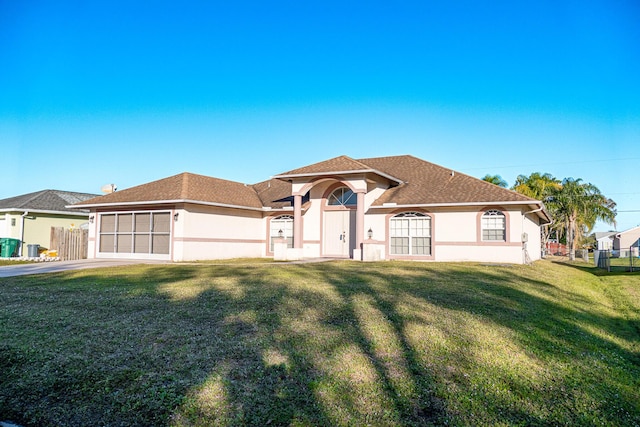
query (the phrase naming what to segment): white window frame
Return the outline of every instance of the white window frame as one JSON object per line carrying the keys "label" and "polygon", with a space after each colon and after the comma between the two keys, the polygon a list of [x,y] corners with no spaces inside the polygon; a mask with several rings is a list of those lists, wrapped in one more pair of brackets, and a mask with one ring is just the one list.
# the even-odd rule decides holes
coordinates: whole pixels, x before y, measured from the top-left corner
{"label": "white window frame", "polygon": [[506,223],[507,219],[505,213],[496,209],[492,209],[483,213],[481,220],[481,240],[487,242],[506,242]]}
{"label": "white window frame", "polygon": [[336,189],[328,196],[327,201],[327,206],[336,206],[353,207],[357,206],[357,195],[349,187],[344,186]]}
{"label": "white window frame", "polygon": [[292,215],[281,215],[274,218],[270,221],[269,251],[273,253],[274,249],[274,239],[279,238],[279,231],[282,230],[283,236],[281,236],[287,240],[287,248],[293,248],[293,223],[294,219]]}
{"label": "white window frame", "polygon": [[[420,256],[429,257],[433,255],[432,222],[432,217],[424,213],[411,211],[397,214],[389,219],[389,253],[393,256]],[[399,245],[394,243],[400,240],[406,241],[406,244]],[[418,245],[419,241],[423,244]],[[424,244],[425,240],[428,244]],[[401,248],[400,252],[397,248]]]}

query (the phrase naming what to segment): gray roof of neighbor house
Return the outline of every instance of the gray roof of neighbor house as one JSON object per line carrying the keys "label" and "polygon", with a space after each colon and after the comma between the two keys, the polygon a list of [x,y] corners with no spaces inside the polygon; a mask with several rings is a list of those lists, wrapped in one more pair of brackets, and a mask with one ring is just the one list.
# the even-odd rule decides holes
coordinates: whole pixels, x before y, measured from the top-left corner
{"label": "gray roof of neighbor house", "polygon": [[373,203],[373,207],[382,207],[386,204],[405,205],[446,205],[519,204],[543,206],[540,202],[515,192],[409,155],[351,160],[348,156],[341,156],[276,175],[269,180],[251,185],[188,173],[184,173],[96,198],[77,203],[77,207],[166,202],[191,201],[257,209],[268,208],[276,209],[291,205],[291,180],[299,178],[326,175],[375,174],[389,180],[392,186]]}
{"label": "gray roof of neighbor house", "polygon": [[600,239],[606,237],[612,237],[619,232],[615,231],[609,231],[607,232],[596,232],[595,231],[594,236],[596,239]]}
{"label": "gray roof of neighbor house", "polygon": [[90,199],[95,198],[97,194],[82,193],[48,189],[40,191],[4,199],[0,200],[0,211],[10,212],[11,211],[24,211],[54,213],[74,214],[76,215],[85,213],[74,209],[67,208],[67,206]]}

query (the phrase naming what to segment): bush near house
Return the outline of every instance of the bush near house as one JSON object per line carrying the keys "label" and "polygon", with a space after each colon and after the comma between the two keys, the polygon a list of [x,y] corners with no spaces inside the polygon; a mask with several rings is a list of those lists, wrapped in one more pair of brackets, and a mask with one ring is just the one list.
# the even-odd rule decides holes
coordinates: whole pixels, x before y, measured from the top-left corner
{"label": "bush near house", "polygon": [[125,425],[262,425],[636,425],[640,424],[640,275],[603,275],[586,264],[560,264],[541,260],[531,267],[399,262],[370,263],[340,262],[297,265],[254,263],[215,265],[160,265],[90,270],[1,280],[0,299],[0,418],[28,426]]}

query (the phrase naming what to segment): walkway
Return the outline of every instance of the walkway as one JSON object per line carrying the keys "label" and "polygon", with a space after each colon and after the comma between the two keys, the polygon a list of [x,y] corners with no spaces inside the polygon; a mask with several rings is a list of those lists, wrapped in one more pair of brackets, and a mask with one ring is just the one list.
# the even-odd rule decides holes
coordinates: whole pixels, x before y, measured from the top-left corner
{"label": "walkway", "polygon": [[82,259],[84,260],[61,261],[43,262],[0,266],[0,278],[7,277],[58,272],[70,270],[74,270],[96,268],[140,264],[150,264],[167,263],[149,260],[132,260],[110,259]]}

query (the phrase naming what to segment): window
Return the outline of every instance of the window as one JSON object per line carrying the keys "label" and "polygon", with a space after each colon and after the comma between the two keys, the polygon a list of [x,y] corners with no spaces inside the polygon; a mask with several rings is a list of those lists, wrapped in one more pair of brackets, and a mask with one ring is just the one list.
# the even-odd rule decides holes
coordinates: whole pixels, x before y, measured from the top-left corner
{"label": "window", "polygon": [[396,215],[390,219],[390,253],[393,255],[406,255],[427,256],[431,256],[431,218],[423,213],[415,212],[407,212]]}
{"label": "window", "polygon": [[501,212],[497,210],[489,210],[483,214],[481,222],[482,234],[482,241],[506,241],[506,224],[505,215]]}
{"label": "window", "polygon": [[144,212],[142,213],[126,213],[106,214],[100,215],[100,236],[99,251],[104,253],[169,254],[170,240],[171,217],[169,212]]}
{"label": "window", "polygon": [[328,205],[333,206],[357,206],[357,196],[351,190],[346,187],[341,187],[334,191],[328,198]]}
{"label": "window", "polygon": [[279,231],[281,230],[284,238],[287,240],[287,247],[292,248],[293,246],[293,217],[289,215],[283,215],[275,218],[271,220],[270,225],[270,252],[274,252],[274,240],[279,237]]}

